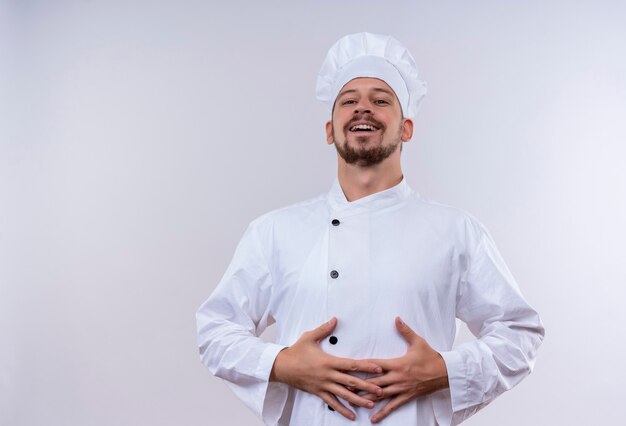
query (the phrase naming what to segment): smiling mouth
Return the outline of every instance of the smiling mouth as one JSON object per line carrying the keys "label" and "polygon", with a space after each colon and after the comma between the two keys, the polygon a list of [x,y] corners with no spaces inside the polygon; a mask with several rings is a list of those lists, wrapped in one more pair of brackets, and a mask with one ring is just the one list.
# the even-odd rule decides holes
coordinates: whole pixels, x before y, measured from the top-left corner
{"label": "smiling mouth", "polygon": [[373,132],[377,130],[378,130],[378,128],[372,125],[366,124],[359,124],[349,128],[350,133],[351,132]]}

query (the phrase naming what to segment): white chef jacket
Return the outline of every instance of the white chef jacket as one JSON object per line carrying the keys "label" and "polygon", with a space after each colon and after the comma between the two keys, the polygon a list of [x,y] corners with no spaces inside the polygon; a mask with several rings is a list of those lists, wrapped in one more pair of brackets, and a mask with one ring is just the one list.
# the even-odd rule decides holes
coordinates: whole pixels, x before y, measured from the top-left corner
{"label": "white chef jacket", "polygon": [[[301,335],[335,316],[339,321],[333,333],[337,340],[333,345],[326,338],[321,344],[322,350],[335,356],[358,359],[399,357],[406,353],[407,344],[395,328],[394,317],[399,316],[443,356],[449,376],[449,388],[409,402],[392,412],[381,424],[408,426],[456,425],[530,374],[544,331],[539,315],[526,302],[485,227],[466,212],[428,200],[411,190],[404,177],[398,185],[351,202],[346,199],[337,178],[327,194],[264,214],[251,222],[236,249],[233,259],[215,290],[197,312],[198,342],[202,361],[214,375],[225,380],[236,395],[268,425],[370,425],[370,417],[390,400],[378,401],[373,409],[356,408],[356,421],[351,421],[329,408],[320,398],[282,383],[268,381],[275,357],[284,348],[296,342]],[[477,339],[452,348],[456,332],[456,317],[465,322]],[[258,336],[272,323],[276,325],[275,343],[264,342]],[[362,378],[372,377],[365,373],[353,373]]]}

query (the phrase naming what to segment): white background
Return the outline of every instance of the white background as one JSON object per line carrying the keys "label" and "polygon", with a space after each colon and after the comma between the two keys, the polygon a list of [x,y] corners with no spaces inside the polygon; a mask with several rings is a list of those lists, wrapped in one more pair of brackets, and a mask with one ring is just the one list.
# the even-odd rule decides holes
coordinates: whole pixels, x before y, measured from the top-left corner
{"label": "white background", "polygon": [[621,1],[447,1],[429,2],[359,1],[263,2],[149,1],[0,1],[0,425],[256,425],[261,423],[198,361],[194,313],[220,279],[247,224],[261,213],[326,192],[336,173],[336,151],[325,143],[323,125],[329,114],[314,98],[315,78],[328,47],[343,34],[361,31],[391,34],[410,48],[430,89],[416,120],[416,133],[403,152],[403,169],[410,186],[427,197],[468,210],[487,225],[529,302],[541,313],[547,332],[533,375],[465,423],[480,426],[621,424],[626,370],[624,356],[623,306],[626,299],[625,247],[626,237],[626,8]]}

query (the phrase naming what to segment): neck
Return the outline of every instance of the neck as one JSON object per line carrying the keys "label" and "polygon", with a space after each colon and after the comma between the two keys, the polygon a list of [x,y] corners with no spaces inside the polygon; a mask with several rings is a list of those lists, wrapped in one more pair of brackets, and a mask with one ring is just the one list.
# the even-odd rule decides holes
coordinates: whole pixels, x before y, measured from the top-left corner
{"label": "neck", "polygon": [[353,164],[347,164],[342,158],[338,156],[338,179],[345,196],[348,201],[354,201],[364,197],[390,188],[400,183],[403,177],[403,175],[400,165],[400,161],[391,161],[393,156],[388,158],[377,165],[364,167]]}

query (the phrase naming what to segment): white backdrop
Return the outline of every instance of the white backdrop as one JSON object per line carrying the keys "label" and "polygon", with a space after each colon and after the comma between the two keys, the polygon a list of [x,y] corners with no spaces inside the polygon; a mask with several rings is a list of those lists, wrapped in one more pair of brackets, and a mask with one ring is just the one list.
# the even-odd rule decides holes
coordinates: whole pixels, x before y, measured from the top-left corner
{"label": "white backdrop", "polygon": [[528,300],[541,313],[547,332],[533,375],[468,421],[468,425],[495,426],[620,424],[625,372],[622,315],[626,294],[626,274],[623,267],[626,206],[626,8],[621,1],[405,1],[226,2],[176,1],[0,1],[0,425],[260,425],[259,421],[200,363],[196,347],[195,312],[220,279],[248,222],[262,213],[327,191],[337,170],[334,147],[326,145],[322,126],[329,115],[314,97],[315,78],[328,47],[343,34],[360,31],[391,34],[410,48],[430,89],[416,121],[416,133],[403,152],[403,170],[411,186],[426,197],[466,209],[487,225]]}

